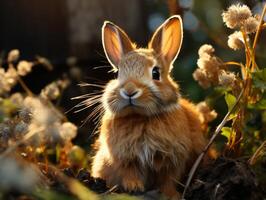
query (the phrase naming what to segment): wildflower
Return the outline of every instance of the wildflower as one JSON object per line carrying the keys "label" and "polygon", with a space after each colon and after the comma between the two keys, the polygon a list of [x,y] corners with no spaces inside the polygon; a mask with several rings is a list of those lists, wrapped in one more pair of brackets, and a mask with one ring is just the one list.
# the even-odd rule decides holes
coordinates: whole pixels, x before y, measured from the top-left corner
{"label": "wildflower", "polygon": [[244,39],[242,33],[239,31],[235,31],[234,33],[228,36],[228,46],[234,50],[238,50],[244,48]]}
{"label": "wildflower", "polygon": [[198,69],[195,70],[193,74],[193,78],[201,85],[201,87],[205,88],[205,89],[211,86],[211,84],[207,76],[207,75],[206,71],[203,70],[198,68]]}
{"label": "wildflower", "polygon": [[204,121],[206,123],[213,121],[217,116],[217,114],[215,110],[211,110],[208,105],[207,105],[205,101],[198,103],[197,106],[198,111],[201,113]]}
{"label": "wildflower", "polygon": [[12,86],[13,87],[17,82],[17,73],[15,69],[11,67],[9,68],[8,69],[4,76],[5,80],[7,84],[10,88],[10,90]]}
{"label": "wildflower", "polygon": [[252,16],[252,14],[248,6],[244,5],[237,4],[235,5],[231,5],[228,9],[228,10],[223,12],[222,14],[223,20],[227,27],[232,29],[235,28],[242,26],[248,18]]}
{"label": "wildflower", "polygon": [[5,70],[2,68],[0,68],[0,94],[6,93],[5,92],[10,90],[11,89],[9,85],[7,83],[5,77]]}
{"label": "wildflower", "polygon": [[39,98],[33,97],[26,97],[24,100],[24,107],[28,109],[29,109],[32,114],[32,123],[34,123],[40,126],[47,127],[45,126],[49,126],[59,120],[57,116],[49,107],[50,106],[44,105],[44,104]]}
{"label": "wildflower", "polygon": [[236,77],[234,73],[223,70],[220,70],[219,75],[219,84],[223,86],[228,87],[232,86],[236,79]]}
{"label": "wildflower", "polygon": [[207,55],[203,55],[205,56],[200,57],[197,62],[198,67],[205,70],[209,78],[212,79],[213,82],[216,82],[217,80],[217,74],[219,69],[222,64],[218,58],[214,56]]}
{"label": "wildflower", "polygon": [[15,92],[17,93],[13,93],[10,97],[11,98],[9,98],[12,103],[19,107],[22,106],[24,98],[23,97],[21,93]]}
{"label": "wildflower", "polygon": [[74,124],[69,122],[64,122],[66,123],[63,123],[60,130],[60,134],[61,136],[64,140],[69,141],[76,137],[77,133],[77,128]]}
{"label": "wildflower", "polygon": [[257,29],[259,25],[259,20],[257,18],[253,17],[249,17],[245,22],[243,25],[244,30],[247,34],[256,32]]}
{"label": "wildflower", "polygon": [[197,64],[200,70],[202,71],[197,71],[195,74],[194,78],[196,78],[203,84],[200,84],[204,87],[207,87],[207,81],[205,81],[203,81],[203,77],[204,75],[206,76],[205,79],[208,79],[208,83],[209,82],[215,84],[217,84],[218,80],[218,72],[221,66],[222,66],[222,62],[219,58],[214,55],[214,48],[210,45],[209,45],[206,44],[201,46],[198,52],[199,56],[199,59],[197,60]]}
{"label": "wildflower", "polygon": [[69,79],[65,78],[66,79],[56,81],[57,84],[60,89],[62,90],[69,86],[70,82]]}
{"label": "wildflower", "polygon": [[49,70],[51,70],[49,71],[53,70],[53,66],[50,61],[46,58],[39,56],[36,57],[36,58],[39,64],[43,65],[45,67]]}
{"label": "wildflower", "polygon": [[199,56],[201,57],[205,54],[207,54],[212,55],[214,52],[215,51],[213,47],[211,46],[213,45],[205,44],[201,46],[198,51]]}
{"label": "wildflower", "polygon": [[20,76],[24,76],[28,74],[30,72],[31,72],[33,65],[33,64],[34,63],[30,62],[23,60],[24,61],[20,61],[17,67],[17,71]]}
{"label": "wildflower", "polygon": [[20,55],[20,53],[18,49],[13,49],[15,50],[11,50],[8,55],[7,62],[8,60],[8,63],[16,62],[18,59]]}
{"label": "wildflower", "polygon": [[41,92],[41,96],[45,98],[47,98],[53,100],[57,99],[60,95],[60,91],[57,84],[54,82],[50,84],[45,87]]}

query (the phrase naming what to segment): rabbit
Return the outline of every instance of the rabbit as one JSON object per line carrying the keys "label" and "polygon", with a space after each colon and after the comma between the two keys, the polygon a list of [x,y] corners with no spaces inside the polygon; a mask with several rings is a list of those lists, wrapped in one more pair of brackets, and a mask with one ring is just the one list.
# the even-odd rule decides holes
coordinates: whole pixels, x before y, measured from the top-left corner
{"label": "rabbit", "polygon": [[107,84],[101,98],[104,110],[99,131],[99,136],[95,143],[96,154],[93,158],[91,172],[93,177],[104,179],[110,187],[117,185],[126,191],[143,191],[151,189],[157,189],[171,199],[179,199],[180,195],[176,189],[176,183],[182,180],[199,154],[203,151],[206,144],[206,139],[202,130],[201,114],[197,111],[196,106],[189,101],[181,97],[178,84],[173,81],[170,75],[175,60],[180,50],[183,38],[182,18],[178,15],[174,15],[166,20],[154,33],[147,48],[138,48],[121,28],[109,21],[105,21],[102,28],[102,42],[105,54],[109,62],[118,73],[118,77]]}

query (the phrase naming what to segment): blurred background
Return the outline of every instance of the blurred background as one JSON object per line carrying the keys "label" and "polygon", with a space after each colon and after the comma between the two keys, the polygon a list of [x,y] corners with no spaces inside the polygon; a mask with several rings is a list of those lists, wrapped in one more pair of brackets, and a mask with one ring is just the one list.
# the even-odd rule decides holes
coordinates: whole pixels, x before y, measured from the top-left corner
{"label": "blurred background", "polygon": [[[201,89],[191,76],[195,69],[198,56],[197,52],[201,45],[207,43],[211,44],[215,47],[217,55],[226,61],[241,60],[244,52],[239,51],[235,52],[229,49],[227,42],[228,34],[232,32],[223,25],[221,14],[229,5],[238,2],[246,4],[256,13],[261,13],[262,7],[265,1],[253,0],[240,1],[226,0],[116,0],[110,1],[104,0],[0,0],[0,52],[2,58],[6,57],[8,52],[13,49],[20,49],[22,59],[32,60],[37,56],[46,57],[55,68],[51,71],[41,67],[35,68],[31,74],[24,78],[26,83],[35,93],[39,93],[44,86],[54,80],[67,76],[71,81],[71,85],[64,92],[59,104],[64,112],[79,102],[70,98],[87,93],[96,91],[100,88],[80,88],[77,84],[82,82],[104,84],[116,75],[112,73],[108,73],[111,69],[104,55],[101,43],[101,26],[105,20],[111,21],[124,29],[130,37],[134,41],[142,47],[146,46],[153,32],[165,19],[174,14],[182,15],[184,26],[184,42],[179,56],[175,63],[173,74],[174,78],[181,86],[183,95],[195,102],[201,101],[212,91]],[[95,127],[94,122],[90,121],[80,128],[80,133],[77,139],[86,144],[90,143],[90,135]],[[77,125],[81,125],[92,109],[89,109],[79,113],[68,112],[67,117]],[[261,45],[258,50],[261,61],[266,59],[265,48]],[[220,114],[226,111],[223,102],[218,102],[215,107]],[[14,90],[20,90],[19,86]],[[261,40],[262,44],[266,42]]]}

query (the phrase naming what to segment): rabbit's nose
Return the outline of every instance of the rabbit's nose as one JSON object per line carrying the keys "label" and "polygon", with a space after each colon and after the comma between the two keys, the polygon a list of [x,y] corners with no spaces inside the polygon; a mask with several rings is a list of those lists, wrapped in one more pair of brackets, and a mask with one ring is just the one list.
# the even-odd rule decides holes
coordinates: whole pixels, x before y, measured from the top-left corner
{"label": "rabbit's nose", "polygon": [[141,97],[142,91],[141,89],[129,90],[124,89],[126,88],[121,88],[120,91],[121,98],[122,97],[125,99],[135,99],[139,97],[140,95]]}

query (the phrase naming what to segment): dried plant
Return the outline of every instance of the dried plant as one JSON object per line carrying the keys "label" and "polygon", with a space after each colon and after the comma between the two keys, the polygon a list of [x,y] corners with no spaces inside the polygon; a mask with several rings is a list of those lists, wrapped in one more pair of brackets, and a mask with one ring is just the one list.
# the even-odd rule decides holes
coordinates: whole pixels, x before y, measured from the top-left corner
{"label": "dried plant", "polygon": [[[222,121],[216,129],[204,151],[200,155],[194,164],[190,172],[183,195],[184,196],[195,172],[204,156],[215,139],[220,133],[227,138],[227,145],[224,153],[228,155],[241,156],[248,154],[251,156],[250,162],[252,165],[264,149],[265,143],[264,141],[259,148],[262,138],[266,139],[263,135],[263,130],[249,130],[248,123],[254,111],[261,113],[266,107],[265,91],[266,73],[265,69],[257,65],[256,58],[256,48],[261,31],[265,28],[264,18],[266,10],[266,4],[260,16],[253,16],[251,11],[248,6],[238,4],[230,6],[222,15],[223,21],[228,28],[235,30],[235,32],[228,36],[228,46],[233,50],[245,50],[245,63],[232,61],[224,61],[220,58],[214,55],[214,48],[210,45],[203,45],[199,50],[198,68],[193,74],[194,79],[204,88],[213,87],[221,90],[228,107],[228,112]],[[239,69],[237,74],[236,70],[232,71],[230,67],[235,66]],[[253,148],[246,148],[249,144]]]}

